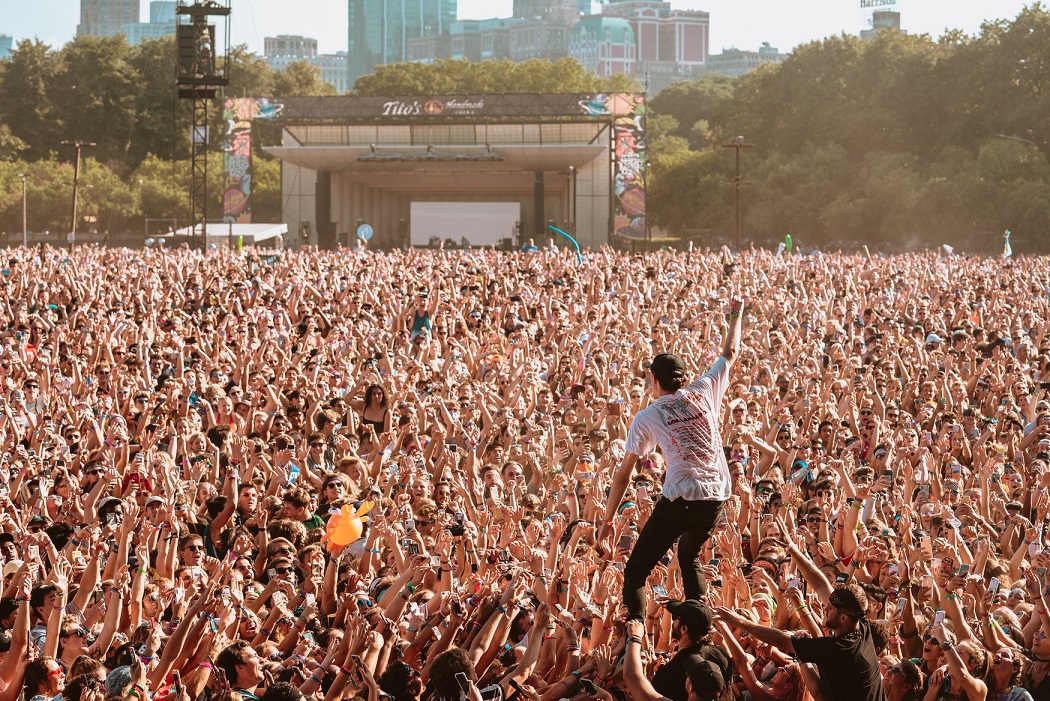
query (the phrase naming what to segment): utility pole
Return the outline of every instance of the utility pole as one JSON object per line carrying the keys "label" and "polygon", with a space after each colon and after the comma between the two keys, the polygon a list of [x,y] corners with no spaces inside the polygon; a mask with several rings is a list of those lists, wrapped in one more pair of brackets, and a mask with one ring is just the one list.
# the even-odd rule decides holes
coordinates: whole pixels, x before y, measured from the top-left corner
{"label": "utility pole", "polygon": [[62,144],[75,146],[75,155],[73,184],[72,207],[70,232],[68,240],[72,249],[75,242],[77,215],[79,178],[81,160],[81,153],[83,148],[88,147],[95,147],[97,143],[78,141],[63,141]]}
{"label": "utility pole", "polygon": [[723,148],[732,148],[736,150],[736,174],[734,179],[735,191],[735,205],[736,215],[735,238],[735,247],[739,252],[741,243],[741,190],[742,186],[741,169],[741,149],[748,148],[753,148],[756,144],[746,143],[744,136],[738,136],[727,143],[723,144]]}
{"label": "utility pole", "polygon": [[27,174],[18,174],[22,182],[22,234],[22,246],[27,247]]}

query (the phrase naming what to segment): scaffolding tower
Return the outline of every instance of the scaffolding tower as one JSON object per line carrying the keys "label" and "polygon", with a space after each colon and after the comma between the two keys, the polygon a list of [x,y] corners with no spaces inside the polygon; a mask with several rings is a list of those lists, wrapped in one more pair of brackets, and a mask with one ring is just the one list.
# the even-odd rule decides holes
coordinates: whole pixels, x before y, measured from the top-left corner
{"label": "scaffolding tower", "polygon": [[[208,127],[209,102],[218,97],[220,90],[229,83],[227,58],[230,44],[230,0],[180,0],[176,9],[177,19],[176,36],[178,53],[177,82],[179,98],[192,101],[192,122],[190,138],[191,170],[190,190],[192,246],[198,250],[206,247],[208,208],[207,159],[209,138]],[[211,18],[216,18],[220,28],[219,33]]]}

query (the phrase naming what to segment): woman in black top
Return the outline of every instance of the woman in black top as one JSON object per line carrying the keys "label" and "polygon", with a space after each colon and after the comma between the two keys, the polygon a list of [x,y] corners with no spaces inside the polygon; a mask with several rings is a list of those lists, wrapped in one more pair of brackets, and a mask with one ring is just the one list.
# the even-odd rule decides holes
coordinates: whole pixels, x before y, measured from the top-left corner
{"label": "woman in black top", "polygon": [[350,400],[349,405],[360,414],[359,436],[364,439],[366,431],[366,426],[371,425],[374,429],[377,436],[391,430],[391,418],[386,391],[380,384],[371,384],[366,389],[364,400]]}

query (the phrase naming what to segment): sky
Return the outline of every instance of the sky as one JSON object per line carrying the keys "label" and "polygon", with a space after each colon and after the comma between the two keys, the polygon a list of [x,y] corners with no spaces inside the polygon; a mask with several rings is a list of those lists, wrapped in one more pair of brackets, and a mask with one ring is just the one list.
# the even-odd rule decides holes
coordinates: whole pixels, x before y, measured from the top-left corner
{"label": "sky", "polygon": [[[804,42],[844,32],[854,33],[865,27],[865,11],[860,9],[861,0],[803,0],[796,2],[781,0],[672,0],[673,8],[704,10],[711,13],[711,47],[714,54],[725,48],[756,49],[765,41],[785,52]],[[320,53],[330,53],[347,48],[347,0],[233,0],[231,37],[234,44],[244,43],[261,55],[264,37],[279,34],[299,34],[318,39]],[[902,27],[911,33],[939,36],[947,27],[977,34],[983,21],[1015,17],[1028,2],[1021,0],[897,0],[902,16]],[[52,45],[61,45],[73,37],[79,18],[79,0],[0,0],[0,33],[20,39],[37,37]],[[510,16],[512,0],[459,0],[460,19]],[[148,0],[142,0],[143,21],[148,20]]]}

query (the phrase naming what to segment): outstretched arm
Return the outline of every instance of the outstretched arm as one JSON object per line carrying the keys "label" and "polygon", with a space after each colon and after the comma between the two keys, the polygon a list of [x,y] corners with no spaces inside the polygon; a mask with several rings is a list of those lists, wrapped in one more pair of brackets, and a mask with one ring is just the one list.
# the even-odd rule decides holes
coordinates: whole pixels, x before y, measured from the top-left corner
{"label": "outstretched arm", "polygon": [[756,624],[739,616],[733,611],[724,607],[718,607],[716,611],[716,618],[731,626],[742,629],[760,641],[778,648],[782,652],[789,655],[794,654],[793,639],[788,633],[772,628]]}
{"label": "outstretched arm", "polygon": [[732,365],[739,354],[740,344],[740,336],[742,324],[741,315],[743,304],[741,300],[735,298],[730,301],[730,310],[728,316],[728,328],[721,356],[725,358],[728,364]]}
{"label": "outstretched arm", "polygon": [[624,679],[628,687],[631,697],[639,701],[669,701],[653,688],[646,674],[641,659],[641,648],[644,643],[645,629],[642,621],[630,620],[627,623],[627,641],[623,667]]}
{"label": "outstretched arm", "polygon": [[606,531],[610,529],[634,471],[635,466],[638,461],[638,454],[627,452],[611,483],[602,525],[599,531],[599,542]]}

